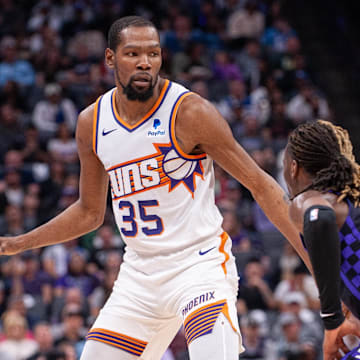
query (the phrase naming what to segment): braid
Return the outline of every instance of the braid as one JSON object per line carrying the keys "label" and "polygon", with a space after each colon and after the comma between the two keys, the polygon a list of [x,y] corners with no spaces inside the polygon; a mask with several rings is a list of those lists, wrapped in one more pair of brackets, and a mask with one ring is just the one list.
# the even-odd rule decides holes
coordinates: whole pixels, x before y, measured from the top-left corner
{"label": "braid", "polygon": [[312,189],[320,191],[332,190],[340,194],[338,201],[340,201],[347,197],[354,202],[355,206],[360,205],[360,166],[356,162],[353,153],[352,145],[347,130],[326,121],[320,120],[315,122],[303,124],[296,128],[289,138],[289,149],[292,156],[313,178],[312,184],[304,190]]}

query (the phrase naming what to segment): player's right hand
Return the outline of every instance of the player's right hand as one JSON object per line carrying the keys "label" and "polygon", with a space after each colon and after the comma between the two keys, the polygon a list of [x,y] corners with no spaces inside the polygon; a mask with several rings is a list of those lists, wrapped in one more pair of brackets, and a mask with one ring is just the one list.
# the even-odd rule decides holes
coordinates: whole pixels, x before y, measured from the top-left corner
{"label": "player's right hand", "polygon": [[324,360],[331,360],[340,359],[343,357],[339,351],[341,349],[345,354],[350,351],[345,344],[342,338],[347,335],[353,335],[360,336],[360,329],[357,323],[346,318],[343,323],[337,328],[332,330],[325,330],[325,333],[323,345],[323,350]]}
{"label": "player's right hand", "polygon": [[5,255],[13,255],[18,253],[22,251],[22,250],[19,245],[19,238],[17,237],[0,237],[0,256]]}

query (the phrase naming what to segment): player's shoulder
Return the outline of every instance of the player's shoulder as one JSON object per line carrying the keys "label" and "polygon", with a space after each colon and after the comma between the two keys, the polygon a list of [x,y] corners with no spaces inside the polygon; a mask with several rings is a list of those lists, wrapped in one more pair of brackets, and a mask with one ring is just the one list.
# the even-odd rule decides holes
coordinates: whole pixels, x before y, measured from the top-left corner
{"label": "player's shoulder", "polygon": [[295,213],[299,212],[299,214],[303,217],[306,211],[310,208],[316,206],[323,206],[328,207],[333,209],[333,205],[326,193],[314,190],[310,190],[301,194],[295,198],[292,202],[291,206],[291,210]]}
{"label": "player's shoulder", "polygon": [[79,120],[77,121],[85,122],[93,119],[96,103],[97,102],[94,102],[82,110],[79,114]]}
{"label": "player's shoulder", "polygon": [[213,115],[218,112],[215,107],[211,102],[197,94],[192,92],[189,92],[180,105],[178,113],[178,117],[184,117],[188,119],[199,120],[203,119],[204,117],[208,117]]}

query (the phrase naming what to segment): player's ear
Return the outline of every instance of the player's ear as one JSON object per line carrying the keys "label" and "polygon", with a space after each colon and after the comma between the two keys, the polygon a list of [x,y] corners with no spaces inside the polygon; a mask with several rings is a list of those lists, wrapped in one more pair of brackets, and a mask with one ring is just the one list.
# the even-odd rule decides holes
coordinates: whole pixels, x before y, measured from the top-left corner
{"label": "player's ear", "polygon": [[107,66],[112,69],[116,66],[114,66],[115,60],[115,52],[109,48],[106,48],[105,53],[105,61]]}
{"label": "player's ear", "polygon": [[290,175],[292,179],[295,179],[297,176],[299,172],[299,164],[296,160],[292,159],[291,161],[290,168]]}

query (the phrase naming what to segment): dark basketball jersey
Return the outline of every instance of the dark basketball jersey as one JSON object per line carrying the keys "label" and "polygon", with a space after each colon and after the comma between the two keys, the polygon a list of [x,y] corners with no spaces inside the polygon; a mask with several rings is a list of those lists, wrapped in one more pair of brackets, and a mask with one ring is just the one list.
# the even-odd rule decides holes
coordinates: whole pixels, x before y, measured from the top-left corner
{"label": "dark basketball jersey", "polygon": [[360,319],[360,208],[354,208],[353,204],[348,200],[349,209],[349,213],[344,224],[340,230],[339,234],[341,245],[341,268],[340,272],[341,278],[341,299],[353,314]]}
{"label": "dark basketball jersey", "polygon": [[[339,231],[339,235],[341,247],[341,265],[340,269],[341,287],[341,300],[358,319],[360,319],[360,208],[354,208],[353,204],[348,199],[349,212],[344,224]],[[306,246],[302,234],[300,234],[303,246],[306,250]]]}

